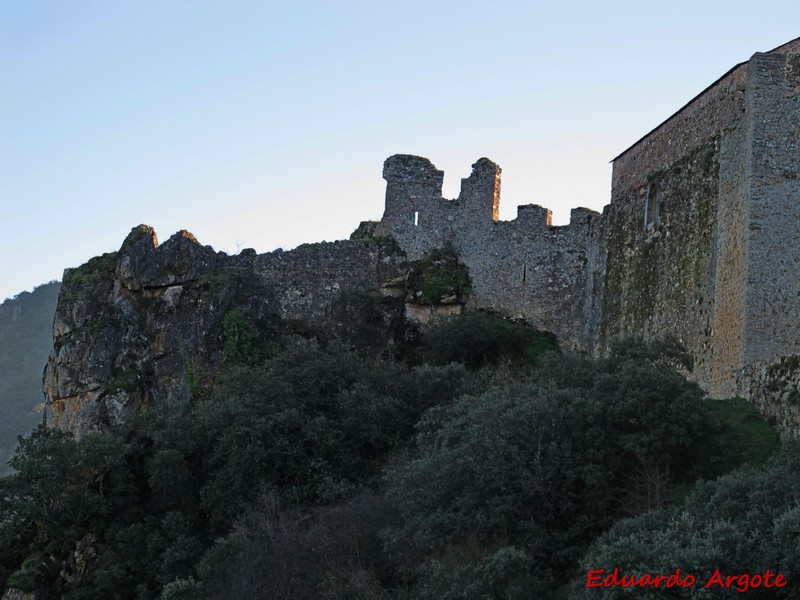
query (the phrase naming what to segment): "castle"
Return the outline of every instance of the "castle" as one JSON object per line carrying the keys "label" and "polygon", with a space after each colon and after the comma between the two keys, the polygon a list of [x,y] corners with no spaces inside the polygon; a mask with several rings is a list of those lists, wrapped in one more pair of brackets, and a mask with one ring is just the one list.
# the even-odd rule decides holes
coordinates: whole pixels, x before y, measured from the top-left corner
{"label": "castle", "polygon": [[[385,161],[386,199],[383,219],[359,229],[373,239],[302,245],[298,249],[258,255],[251,249],[232,257],[199,244],[189,232],[180,232],[161,245],[150,227],[136,227],[118,250],[65,273],[54,324],[54,347],[45,370],[46,424],[81,433],[161,403],[184,403],[192,399],[191,382],[219,362],[220,327],[231,310],[256,323],[273,318],[324,322],[351,290],[388,290],[408,275],[408,263],[439,247],[452,246],[471,277],[467,307],[490,309],[554,333],[563,348],[602,355],[614,340],[634,333],[649,338],[671,335],[684,344],[695,359],[694,377],[713,397],[748,396],[786,432],[800,436],[800,287],[800,38],[735,66],[659,126],[613,160],[612,200],[602,213],[574,208],[568,226],[552,226],[549,210],[535,205],[520,206],[514,221],[499,221],[500,168],[488,159],[478,159],[455,200],[442,199],[442,174],[425,158],[398,154]],[[406,255],[373,242],[381,236],[393,238]]]}
{"label": "castle", "polygon": [[478,160],[455,201],[441,197],[442,175],[427,159],[400,154],[385,161],[386,205],[381,224],[384,234],[395,238],[412,259],[449,242],[472,274],[471,306],[494,309],[555,333],[566,348],[601,354],[614,338],[634,333],[652,337],[671,333],[688,348],[695,360],[695,378],[716,398],[741,393],[741,370],[800,350],[800,38],[733,67],[659,126],[613,159],[612,199],[601,215],[588,209],[573,209],[569,226],[551,226],[549,210],[535,205],[520,206],[515,220],[499,222],[500,168],[487,159]]}

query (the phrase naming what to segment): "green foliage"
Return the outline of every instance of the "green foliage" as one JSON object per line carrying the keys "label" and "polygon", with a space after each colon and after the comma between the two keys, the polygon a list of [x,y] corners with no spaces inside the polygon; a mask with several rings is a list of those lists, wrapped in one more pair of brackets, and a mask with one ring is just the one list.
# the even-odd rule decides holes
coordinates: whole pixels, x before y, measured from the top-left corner
{"label": "green foliage", "polygon": [[5,562],[2,566],[5,576],[10,576],[14,585],[26,591],[57,590],[57,574],[61,569],[60,557],[64,556],[74,548],[74,543],[88,533],[91,522],[101,513],[101,507],[95,494],[91,492],[92,477],[83,470],[89,455],[77,452],[77,444],[69,434],[39,426],[28,438],[21,438],[17,453],[10,463],[17,472],[0,481],[0,539],[15,540],[24,559],[18,569],[13,563]]}
{"label": "green foliage", "polygon": [[404,518],[402,526],[390,532],[389,548],[417,598],[523,598],[546,595],[570,573],[582,549],[620,514],[649,510],[669,501],[673,474],[696,475],[712,465],[716,447],[707,438],[715,432],[714,420],[699,388],[677,373],[655,346],[643,346],[645,360],[630,353],[599,361],[569,355],[544,357],[541,368],[519,384],[497,385],[484,393],[431,409],[419,424],[417,457],[391,472],[389,485]]}
{"label": "green foliage", "polygon": [[722,400],[712,400],[711,405],[713,412],[719,419],[724,429],[723,435],[726,443],[726,450],[720,473],[727,472],[746,463],[757,466],[765,463],[767,459],[778,451],[781,445],[778,433],[768,425],[753,404],[742,398],[733,398]]}
{"label": "green foliage", "polygon": [[224,345],[222,355],[222,362],[224,366],[256,364],[261,360],[256,345],[256,338],[247,320],[239,309],[235,308],[228,311],[223,318],[222,327],[224,338]]}
{"label": "green foliage", "polygon": [[231,534],[218,542],[207,555],[201,568],[207,582],[208,599],[217,599],[262,597],[303,600],[309,598],[324,600],[342,600],[346,599],[375,600],[389,598],[381,579],[388,576],[388,560],[382,548],[378,532],[397,521],[397,513],[386,498],[369,491],[363,491],[344,503],[315,509],[312,514],[304,514],[291,507],[282,506],[274,495],[264,495],[240,516]]}
{"label": "green foliage", "polygon": [[[716,472],[730,464],[718,458],[724,434],[739,440],[730,445],[736,458],[759,455],[759,446],[738,449],[753,421],[742,406],[733,405],[720,427],[698,388],[677,373],[683,354],[678,346],[631,341],[605,360],[549,352],[536,355],[537,367],[526,370],[505,368],[468,370],[469,362],[414,366],[375,360],[334,339],[267,338],[274,350],[259,354],[267,341],[239,304],[221,324],[229,357],[211,386],[199,381],[203,399],[182,412],[171,406],[152,411],[141,420],[76,440],[62,432],[40,428],[22,442],[13,463],[17,473],[0,481],[0,580],[47,597],[74,599],[267,597],[376,600],[390,598],[508,598],[553,597],[553,590],[575,574],[579,560],[594,539],[618,518],[667,505],[676,481]],[[474,330],[506,341],[497,361],[527,363],[527,350],[538,339],[532,330],[482,314]],[[739,501],[742,491],[731,487],[718,514],[729,521],[734,510],[757,510]],[[789,530],[771,538],[792,561],[792,512],[787,510],[781,521]],[[715,501],[712,484],[702,484],[687,502],[688,508]],[[724,547],[741,553],[764,549],[735,541],[753,532],[745,527]],[[782,491],[774,480],[765,504],[773,507]],[[606,537],[603,548],[623,549]],[[655,519],[646,526],[667,526]]]}
{"label": "green foliage", "polygon": [[[203,590],[197,567],[213,540],[228,533],[240,512],[265,489],[273,491],[288,507],[346,499],[377,478],[390,453],[410,444],[420,414],[435,404],[449,402],[469,389],[480,389],[480,382],[460,366],[406,368],[398,365],[376,364],[336,343],[324,348],[314,341],[292,338],[277,354],[259,366],[242,365],[225,370],[207,399],[188,413],[152,412],[144,421],[75,440],[60,431],[41,429],[23,443],[13,463],[18,473],[3,481],[0,505],[1,575],[29,589],[73,599],[141,597],[189,597]],[[339,576],[321,569],[316,585],[331,599],[350,586],[346,564]],[[63,566],[77,542],[87,545],[88,567]],[[375,529],[364,533],[371,549],[381,546]],[[353,573],[366,577],[371,566],[365,564]],[[357,521],[356,512],[350,511],[350,523]]]}
{"label": "green foliage", "polygon": [[612,343],[610,355],[618,360],[646,361],[652,364],[665,364],[676,369],[688,372],[693,371],[693,359],[684,346],[671,336],[666,336],[654,341],[645,341],[640,335],[617,340]]}
{"label": "green foliage", "polygon": [[357,240],[377,249],[380,254],[386,256],[405,256],[405,252],[400,247],[399,243],[393,238],[380,235],[381,226],[379,222],[369,221],[365,221],[360,223],[356,230],[350,236],[350,240]]}
{"label": "green foliage", "polygon": [[82,266],[65,271],[63,284],[64,292],[62,302],[80,299],[86,293],[95,292],[94,288],[101,282],[111,282],[116,267],[117,253],[111,252],[92,258]]}
{"label": "green foliage", "polygon": [[[419,457],[390,474],[390,489],[404,516],[403,526],[391,532],[389,543],[392,554],[410,581],[417,581],[414,594],[423,598],[435,598],[457,583],[451,597],[482,597],[481,593],[465,596],[468,589],[485,590],[488,582],[469,578],[470,574],[481,573],[498,553],[518,556],[520,551],[525,552],[527,568],[520,574],[513,568],[506,579],[496,572],[492,587],[499,597],[505,597],[522,582],[543,594],[553,579],[545,571],[536,585],[530,567],[543,559],[553,547],[554,540],[547,530],[554,529],[570,515],[580,516],[579,508],[570,500],[569,482],[580,458],[572,450],[569,429],[573,425],[571,411],[561,407],[569,394],[522,388],[513,391],[496,389],[477,397],[466,397],[448,408],[434,409],[423,421],[418,439]],[[447,574],[459,572],[458,581]]]}
{"label": "green foliage", "polygon": [[[677,568],[696,575],[699,581],[706,581],[717,568],[724,574],[763,573],[766,569],[784,574],[791,583],[800,575],[800,482],[796,476],[800,463],[800,451],[795,443],[776,455],[762,468],[747,467],[713,481],[700,484],[680,509],[669,508],[619,522],[597,540],[582,561],[585,568],[608,568],[612,565],[627,573],[671,573]],[[784,589],[750,590],[747,598],[792,598],[797,596],[791,584]],[[628,598],[622,589],[605,589],[598,593],[578,589],[577,582],[574,597]],[[705,590],[699,585],[681,597],[730,598],[730,592],[721,590]]]}
{"label": "green foliage", "polygon": [[114,370],[112,381],[109,383],[107,388],[110,394],[116,393],[121,391],[130,392],[136,389],[138,381],[138,378],[136,370],[132,368],[119,368]]}
{"label": "green foliage", "polygon": [[177,579],[164,586],[160,596],[160,600],[205,600],[206,596],[204,592],[202,584],[191,577],[184,579]]}
{"label": "green foliage", "polygon": [[690,158],[691,161],[695,161],[702,171],[704,175],[717,174],[719,167],[719,163],[715,160],[716,150],[714,144],[708,144],[695,149]]}
{"label": "green foliage", "polygon": [[779,361],[768,368],[767,373],[770,378],[777,379],[794,375],[800,367],[800,355],[794,354],[781,356]]}
{"label": "green foliage", "polygon": [[192,403],[200,403],[208,399],[213,390],[215,379],[211,372],[205,367],[197,356],[191,356],[185,360],[187,386]]}
{"label": "green foliage", "polygon": [[459,299],[463,297],[470,283],[467,267],[459,262],[455,251],[452,246],[432,251],[422,259],[412,263],[408,279],[408,285],[412,298],[415,302],[433,304],[439,303],[443,298],[454,296]]}
{"label": "green foliage", "polygon": [[[195,437],[202,445],[211,474],[202,492],[203,501],[214,523],[227,524],[237,509],[263,485],[282,489],[301,502],[339,499],[377,473],[390,451],[412,436],[414,425],[421,412],[437,401],[448,401],[450,397],[420,398],[417,394],[421,385],[431,386],[429,372],[423,369],[419,378],[429,380],[415,386],[408,382],[416,377],[390,365],[373,365],[356,353],[336,344],[323,349],[314,341],[298,339],[292,341],[277,355],[260,367],[234,369],[223,376],[213,398],[197,407],[192,417],[196,428]],[[464,371],[444,369],[438,379],[446,382],[468,379]],[[437,386],[440,392],[458,393],[465,387],[456,383]]]}
{"label": "green foliage", "polygon": [[470,369],[476,369],[505,361],[518,365],[535,366],[542,353],[557,351],[557,347],[551,337],[523,324],[517,323],[489,313],[475,312],[452,318],[434,326],[425,334],[422,356],[425,362],[437,365],[442,365],[454,362],[463,364]]}

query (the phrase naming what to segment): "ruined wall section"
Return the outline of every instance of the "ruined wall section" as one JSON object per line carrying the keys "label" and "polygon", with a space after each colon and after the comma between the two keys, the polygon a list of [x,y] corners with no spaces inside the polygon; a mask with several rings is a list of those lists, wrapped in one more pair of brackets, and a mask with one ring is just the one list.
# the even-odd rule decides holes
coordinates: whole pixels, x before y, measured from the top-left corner
{"label": "ruined wall section", "polygon": [[442,174],[427,159],[405,155],[388,158],[383,169],[387,184],[386,209],[381,225],[383,233],[394,238],[413,261],[436,248],[452,245],[469,271],[472,283],[467,306],[498,311],[510,317],[522,319],[534,326],[555,333],[564,348],[587,351],[593,349],[598,319],[594,299],[596,275],[603,268],[598,263],[598,214],[588,209],[573,209],[570,225],[553,228],[549,209],[534,205],[519,206],[517,218],[511,221],[498,221],[501,170],[495,163],[483,157],[474,164],[471,175],[462,181],[461,191],[457,200],[446,200],[441,197]]}
{"label": "ruined wall section", "polygon": [[406,257],[386,252],[384,247],[362,241],[309,244],[287,252],[278,251],[258,256],[252,248],[232,257],[201,245],[189,232],[181,231],[160,246],[152,228],[143,225],[133,229],[117,252],[106,254],[65,273],[54,321],[54,344],[44,375],[44,390],[47,400],[44,415],[45,424],[80,435],[130,418],[153,406],[185,406],[192,398],[192,380],[215,373],[223,358],[225,316],[236,310],[251,327],[274,328],[282,318],[318,323],[331,316],[333,304],[346,298],[348,291],[376,292],[382,282],[406,274]]}
{"label": "ruined wall section", "polygon": [[290,251],[279,250],[255,256],[253,270],[270,289],[277,304],[279,316],[284,319],[303,320],[319,323],[329,317],[333,306],[340,294],[348,290],[376,290],[383,283],[405,274],[406,258],[398,255],[385,255],[379,247],[358,241],[336,241],[302,245]]}
{"label": "ruined wall section", "polygon": [[409,155],[395,155],[385,160],[383,174],[387,182],[385,210],[381,223],[383,231],[398,241],[410,260],[418,260],[433,249],[442,247],[446,244],[462,243],[469,245],[480,239],[484,239],[498,218],[501,168],[486,158],[479,159],[474,165],[470,177],[462,179],[459,197],[454,200],[447,200],[442,197],[443,172],[439,170],[426,158]]}
{"label": "ruined wall section", "polygon": [[463,238],[472,234],[480,238],[486,234],[499,219],[499,211],[501,176],[501,170],[498,165],[486,158],[480,158],[472,167],[471,175],[461,181],[461,189],[457,202],[460,207],[457,217],[457,232]]}
{"label": "ruined wall section", "polygon": [[592,275],[598,266],[592,262],[596,242],[598,214],[588,209],[573,209],[570,225],[557,227],[550,226],[550,211],[541,207],[530,205],[519,207],[517,220],[495,222],[483,239],[457,246],[462,262],[467,265],[473,281],[469,303],[471,307],[496,310],[510,317],[521,319],[538,328],[554,333],[563,349],[586,351],[592,347],[591,333]]}
{"label": "ruined wall section", "polygon": [[[671,334],[685,345],[695,359],[694,378],[707,386],[711,371],[711,353],[715,290],[715,239],[719,185],[719,140],[715,138],[691,148],[689,152],[664,168],[654,171],[638,186],[615,191],[613,201],[603,214],[606,252],[601,334],[601,352],[616,339],[630,335],[641,335],[650,339]],[[657,207],[655,222],[647,226],[645,217],[650,193],[656,193]]]}
{"label": "ruined wall section", "polygon": [[427,158],[408,155],[393,155],[384,162],[383,176],[387,183],[384,215],[381,221],[385,233],[390,234],[407,254],[410,260],[418,260],[433,248],[443,247],[445,241],[453,238],[458,219],[460,223],[461,204],[456,200],[445,200],[442,196],[443,171],[437,170]]}
{"label": "ruined wall section", "polygon": [[800,54],[767,53],[754,55],[749,64],[747,97],[752,129],[747,238],[747,277],[745,291],[745,316],[744,363],[748,364],[771,359],[800,350],[797,328],[800,323],[800,208],[800,80]]}

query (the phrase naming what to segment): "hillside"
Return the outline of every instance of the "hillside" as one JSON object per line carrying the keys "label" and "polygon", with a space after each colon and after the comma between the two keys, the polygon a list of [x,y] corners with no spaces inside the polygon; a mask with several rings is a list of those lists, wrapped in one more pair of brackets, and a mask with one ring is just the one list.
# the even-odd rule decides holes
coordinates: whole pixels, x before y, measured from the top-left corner
{"label": "hillside", "polygon": [[42,373],[52,346],[52,325],[60,286],[60,282],[51,282],[35,288],[32,292],[23,292],[0,304],[0,475],[9,472],[6,463],[13,453],[18,435],[29,433],[42,419],[41,414],[33,409],[44,400],[42,393]]}

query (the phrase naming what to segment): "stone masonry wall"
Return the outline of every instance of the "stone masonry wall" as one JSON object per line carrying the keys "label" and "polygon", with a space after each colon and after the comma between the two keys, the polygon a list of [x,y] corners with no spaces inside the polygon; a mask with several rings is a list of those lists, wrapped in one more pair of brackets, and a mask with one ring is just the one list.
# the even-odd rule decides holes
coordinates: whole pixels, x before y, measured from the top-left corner
{"label": "stone masonry wall", "polygon": [[396,278],[401,274],[405,259],[399,256],[383,256],[376,247],[357,241],[339,241],[327,243],[305,244],[290,251],[276,251],[254,256],[254,271],[272,291],[278,307],[279,317],[286,319],[320,321],[329,316],[331,308],[339,295],[347,289],[377,289],[383,282]]}
{"label": "stone masonry wall", "polygon": [[425,158],[397,154],[385,161],[384,176],[387,181],[386,206],[381,225],[383,233],[394,238],[411,259],[418,259],[435,248],[452,245],[469,271],[472,282],[469,303],[470,307],[492,309],[555,333],[564,348],[586,350],[591,347],[593,271],[599,267],[591,262],[596,256],[598,214],[587,209],[574,209],[568,226],[552,227],[550,210],[534,205],[519,206],[517,218],[512,221],[498,221],[500,190],[500,167],[485,158],[475,162],[471,176],[462,180],[461,192],[457,200],[444,200],[441,195],[442,174]]}
{"label": "stone masonry wall", "polygon": [[436,169],[428,159],[409,155],[394,155],[384,162],[383,178],[387,180],[385,211],[381,221],[384,231],[396,239],[410,260],[418,260],[432,249],[461,240],[468,246],[475,240],[485,238],[498,218],[501,169],[490,160],[483,158],[476,162],[470,177],[462,180],[461,191],[456,200],[445,200],[442,196],[443,172]]}
{"label": "stone masonry wall", "polygon": [[[632,335],[643,335],[646,339],[670,334],[685,345],[694,358],[696,380],[708,383],[711,369],[712,321],[714,301],[715,232],[719,182],[719,142],[716,138],[697,146],[664,169],[651,172],[642,185],[615,193],[612,205],[602,214],[607,231],[604,242],[607,251],[601,333],[601,346],[606,347],[617,338]],[[657,216],[648,227],[645,222],[646,206],[651,193],[657,194]]]}
{"label": "stone masonry wall", "polygon": [[707,389],[714,397],[729,397],[735,394],[732,374],[743,367],[744,293],[746,270],[745,257],[748,190],[749,186],[747,174],[750,161],[749,143],[750,129],[746,120],[741,120],[721,137],[720,148],[719,198],[717,208],[716,263],[714,275],[714,308],[712,330],[712,344],[710,349],[711,371]]}
{"label": "stone masonry wall", "polygon": [[773,361],[763,361],[749,365],[737,372],[736,382],[737,386],[736,395],[750,399],[762,414],[776,426],[782,436],[797,439],[800,435],[800,355],[790,354]]}
{"label": "stone masonry wall", "polygon": [[516,220],[495,223],[481,239],[459,240],[456,246],[462,261],[469,269],[473,283],[469,304],[474,307],[496,310],[513,318],[519,318],[538,328],[554,332],[565,349],[588,351],[591,347],[592,273],[598,266],[591,263],[596,237],[598,214],[587,209],[573,209],[569,225],[560,227],[549,226],[549,211],[534,206],[520,207]]}
{"label": "stone masonry wall", "polygon": [[744,92],[747,70],[746,63],[736,67],[640,141],[613,160],[612,199],[646,183],[648,175],[654,172],[667,169],[695,148],[717,137],[726,129],[741,119],[745,108]]}
{"label": "stone masonry wall", "polygon": [[754,55],[749,64],[747,98],[752,133],[747,238],[747,277],[745,291],[745,320],[744,363],[748,364],[771,359],[800,350],[798,331],[800,324],[800,54],[769,53]]}

